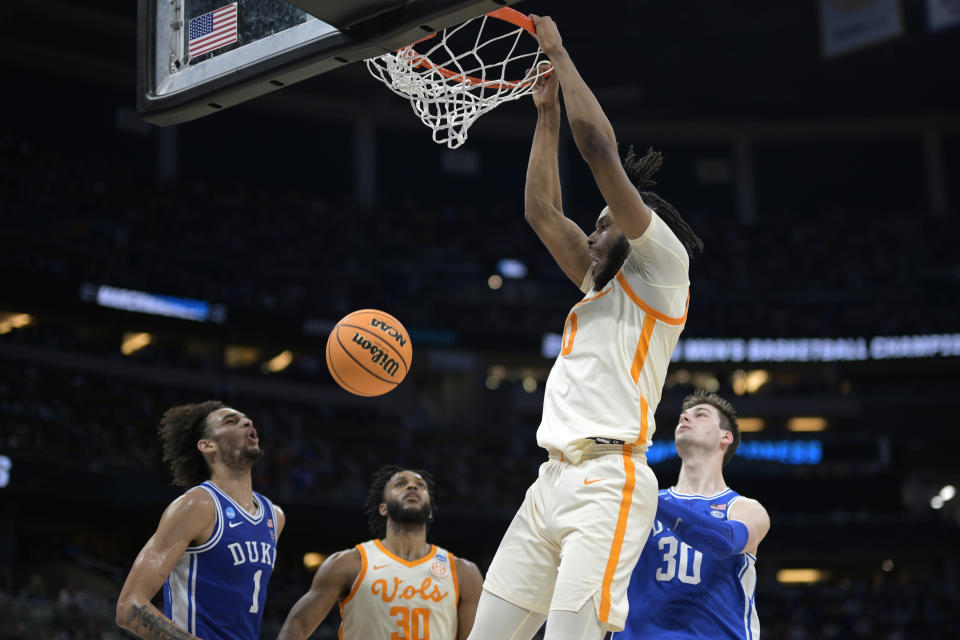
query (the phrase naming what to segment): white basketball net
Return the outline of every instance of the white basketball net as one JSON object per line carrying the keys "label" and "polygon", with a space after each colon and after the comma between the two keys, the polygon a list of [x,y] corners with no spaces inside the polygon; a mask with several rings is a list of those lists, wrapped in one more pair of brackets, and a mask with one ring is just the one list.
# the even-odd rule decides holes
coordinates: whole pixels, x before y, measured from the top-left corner
{"label": "white basketball net", "polygon": [[[395,93],[408,99],[422,122],[432,130],[433,140],[454,150],[466,141],[469,127],[481,116],[504,102],[517,99],[532,92],[535,80],[552,70],[540,49],[526,53],[518,52],[522,38],[530,37],[524,28],[518,27],[500,35],[489,35],[490,31],[502,31],[501,27],[514,25],[497,19],[495,15],[485,15],[437,33],[437,38],[419,42],[421,49],[433,45],[421,54],[411,45],[390,53],[365,60],[369,71]],[[499,58],[505,47],[509,52],[503,60],[485,62],[480,54],[493,43],[498,43]],[[458,54],[448,46],[448,41],[455,33],[459,43],[466,37],[473,40],[473,48]],[[529,68],[535,70],[521,80],[508,80],[506,76],[508,64],[512,71]]]}

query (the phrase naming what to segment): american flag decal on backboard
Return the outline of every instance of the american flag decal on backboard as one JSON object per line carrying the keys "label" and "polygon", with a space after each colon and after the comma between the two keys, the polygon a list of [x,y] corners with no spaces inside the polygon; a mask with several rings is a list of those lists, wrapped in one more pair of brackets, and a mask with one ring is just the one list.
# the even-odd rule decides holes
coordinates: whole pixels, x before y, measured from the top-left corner
{"label": "american flag decal on backboard", "polygon": [[237,41],[237,3],[236,2],[191,19],[189,23],[189,42],[188,53],[191,58],[196,57]]}

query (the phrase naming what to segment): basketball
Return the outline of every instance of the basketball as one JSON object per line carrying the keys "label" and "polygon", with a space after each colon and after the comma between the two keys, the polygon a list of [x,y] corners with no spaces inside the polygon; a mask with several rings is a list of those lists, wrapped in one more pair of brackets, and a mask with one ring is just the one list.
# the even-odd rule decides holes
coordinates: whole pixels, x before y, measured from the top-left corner
{"label": "basketball", "polygon": [[394,389],[404,378],[409,371],[412,355],[412,347],[407,331],[397,319],[381,310],[364,309],[350,313],[338,322],[332,331],[326,345],[326,362],[333,379],[345,390],[356,395],[369,397],[382,395]]}

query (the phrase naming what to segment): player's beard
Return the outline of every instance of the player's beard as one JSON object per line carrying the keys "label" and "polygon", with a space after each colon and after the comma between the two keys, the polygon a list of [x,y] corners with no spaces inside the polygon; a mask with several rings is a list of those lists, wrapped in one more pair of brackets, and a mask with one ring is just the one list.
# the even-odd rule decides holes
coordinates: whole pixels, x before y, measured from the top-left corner
{"label": "player's beard", "polygon": [[239,447],[227,448],[221,446],[218,453],[221,462],[229,468],[241,469],[251,467],[263,458],[264,452],[259,448]]}
{"label": "player's beard", "polygon": [[610,249],[603,264],[597,264],[597,270],[594,274],[594,289],[598,291],[602,289],[612,279],[622,266],[629,253],[630,245],[628,240],[625,235],[621,234],[616,242]]}
{"label": "player's beard", "polygon": [[433,520],[431,504],[423,504],[419,507],[404,507],[401,500],[387,502],[387,509],[389,518],[394,522],[403,524],[420,525],[430,524]]}

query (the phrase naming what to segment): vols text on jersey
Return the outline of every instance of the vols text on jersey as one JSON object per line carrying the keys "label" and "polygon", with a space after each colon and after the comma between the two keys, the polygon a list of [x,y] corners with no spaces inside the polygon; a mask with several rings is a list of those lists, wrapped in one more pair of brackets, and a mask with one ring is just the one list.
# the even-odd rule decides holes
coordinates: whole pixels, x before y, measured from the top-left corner
{"label": "vols text on jersey", "polygon": [[412,600],[418,598],[438,603],[449,595],[449,590],[442,591],[433,581],[430,577],[426,577],[418,587],[404,583],[402,579],[395,576],[392,580],[392,584],[388,585],[387,580],[381,578],[374,581],[371,586],[371,594],[380,596],[387,604],[398,598],[402,600]]}

